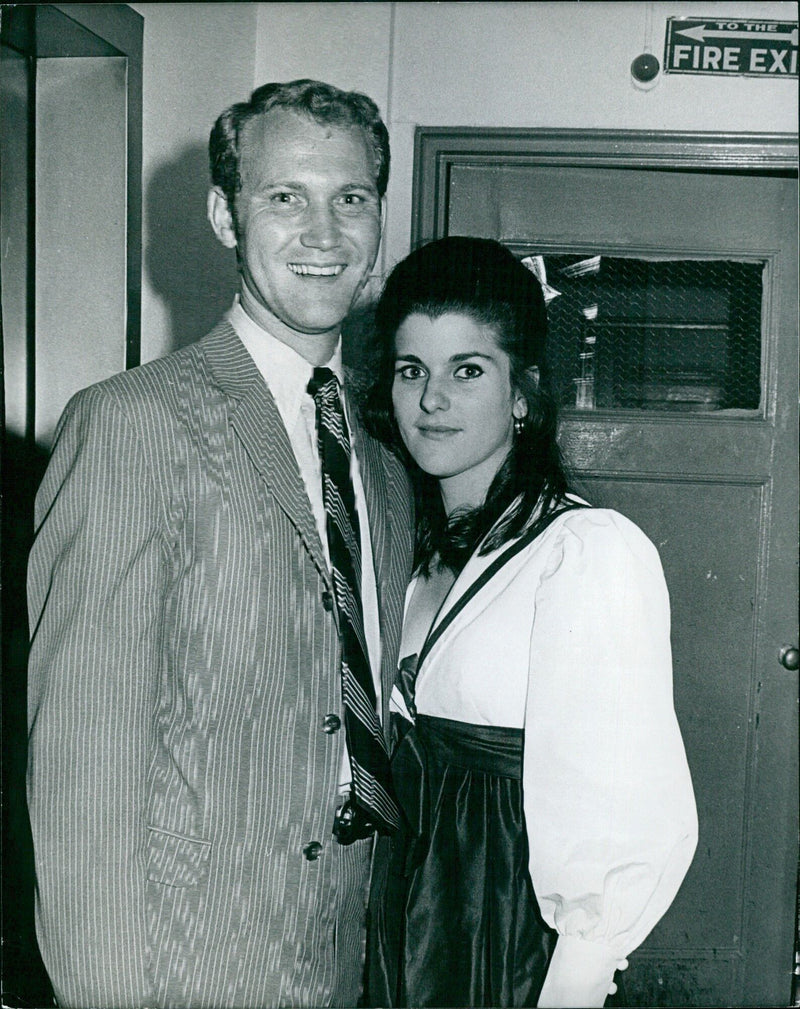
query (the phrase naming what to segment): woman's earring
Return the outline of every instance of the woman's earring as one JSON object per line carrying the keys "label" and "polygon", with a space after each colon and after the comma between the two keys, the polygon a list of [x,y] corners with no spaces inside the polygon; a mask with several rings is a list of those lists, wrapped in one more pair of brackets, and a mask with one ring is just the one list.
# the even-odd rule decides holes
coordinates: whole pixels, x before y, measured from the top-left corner
{"label": "woman's earring", "polygon": [[522,435],[525,429],[526,425],[524,417],[514,417],[514,432],[517,437]]}

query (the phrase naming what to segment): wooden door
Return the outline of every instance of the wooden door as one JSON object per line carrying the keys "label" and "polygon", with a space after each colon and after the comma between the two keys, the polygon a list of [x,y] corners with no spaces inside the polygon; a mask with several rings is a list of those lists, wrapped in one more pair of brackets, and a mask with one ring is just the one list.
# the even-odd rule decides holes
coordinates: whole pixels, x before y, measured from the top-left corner
{"label": "wooden door", "polygon": [[[783,668],[781,647],[797,644],[798,395],[797,186],[793,147],[783,139],[561,132],[421,130],[417,139],[415,243],[452,233],[499,238],[522,257],[541,256],[557,294],[549,309],[556,320],[577,273],[595,269],[618,278],[618,288],[594,287],[592,312],[561,323],[561,358],[553,362],[563,401],[562,443],[579,485],[595,503],[617,508],[640,525],[660,550],[670,592],[673,618],[674,694],[697,795],[700,835],[696,857],[675,903],[631,961],[626,977],[628,1004],[676,1006],[777,1006],[790,1004],[797,883],[797,673]],[[594,369],[587,399],[581,356],[588,348]],[[580,329],[600,325],[595,342]],[[647,271],[649,281],[630,280],[637,270]]]}

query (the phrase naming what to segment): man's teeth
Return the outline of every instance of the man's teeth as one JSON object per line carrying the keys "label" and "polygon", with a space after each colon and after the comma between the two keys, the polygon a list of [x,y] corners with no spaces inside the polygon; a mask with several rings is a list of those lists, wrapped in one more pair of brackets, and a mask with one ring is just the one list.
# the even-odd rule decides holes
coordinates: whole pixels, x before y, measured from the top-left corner
{"label": "man's teeth", "polygon": [[343,272],[344,268],[344,264],[338,264],[327,266],[317,266],[309,264],[303,264],[291,263],[287,265],[292,272],[299,275],[322,276],[337,276]]}

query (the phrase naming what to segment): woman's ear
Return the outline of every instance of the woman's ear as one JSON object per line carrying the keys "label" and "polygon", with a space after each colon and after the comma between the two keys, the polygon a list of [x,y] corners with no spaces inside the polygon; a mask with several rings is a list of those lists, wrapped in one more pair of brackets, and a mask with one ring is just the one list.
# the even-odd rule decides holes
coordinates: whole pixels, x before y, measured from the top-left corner
{"label": "woman's ear", "polygon": [[[527,418],[529,411],[528,401],[522,392],[516,390],[512,410],[513,416],[517,419]],[[538,367],[534,366],[525,370],[525,375],[532,385],[534,390],[538,390],[540,375]]]}
{"label": "woman's ear", "polygon": [[226,248],[236,248],[237,240],[231,211],[227,199],[221,189],[215,185],[209,192],[207,202],[207,213],[208,219],[217,238]]}

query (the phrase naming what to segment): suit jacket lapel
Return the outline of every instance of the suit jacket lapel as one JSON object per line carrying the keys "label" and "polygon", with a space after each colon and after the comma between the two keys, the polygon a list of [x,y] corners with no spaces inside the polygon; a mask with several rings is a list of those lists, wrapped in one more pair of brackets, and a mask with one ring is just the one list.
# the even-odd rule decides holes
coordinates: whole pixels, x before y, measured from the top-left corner
{"label": "suit jacket lapel", "polygon": [[296,528],[317,567],[327,581],[329,577],[325,556],[307,494],[288,436],[276,405],[262,376],[230,324],[224,321],[201,342],[208,363],[221,388],[234,401],[231,410],[231,425],[244,447],[252,463],[262,476],[273,498]]}
{"label": "suit jacket lapel", "polygon": [[[229,323],[224,320],[200,343],[214,378],[231,402],[231,426],[275,501],[295,527],[327,585],[331,589],[330,576],[315,520],[288,436],[275,403],[257,367]],[[407,487],[390,478],[383,461],[381,447],[363,432],[353,408],[350,413],[354,449],[358,455],[368,514],[377,588],[382,651],[382,720],[388,734],[389,700],[395,673],[394,661],[399,643],[403,600],[409,575],[411,542],[409,536],[391,536],[391,500],[402,517],[401,526],[406,522],[407,503],[397,497],[408,493]]]}

